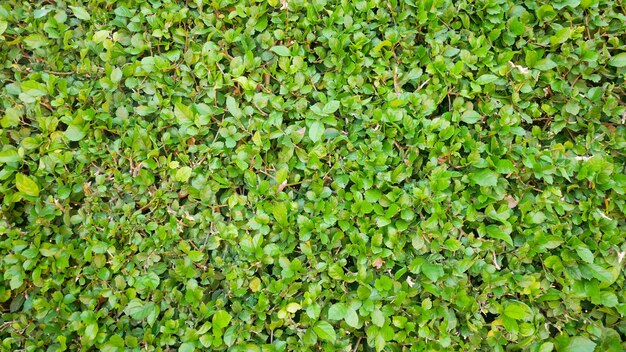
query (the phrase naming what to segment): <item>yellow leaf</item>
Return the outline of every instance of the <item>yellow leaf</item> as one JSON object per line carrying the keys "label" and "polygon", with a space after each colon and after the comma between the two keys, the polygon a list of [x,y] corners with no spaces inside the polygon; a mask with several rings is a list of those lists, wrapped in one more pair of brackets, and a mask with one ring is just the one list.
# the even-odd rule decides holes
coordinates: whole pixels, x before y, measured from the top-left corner
{"label": "yellow leaf", "polygon": [[258,277],[254,277],[249,283],[249,287],[252,292],[257,292],[260,290],[261,286],[261,282],[259,278]]}

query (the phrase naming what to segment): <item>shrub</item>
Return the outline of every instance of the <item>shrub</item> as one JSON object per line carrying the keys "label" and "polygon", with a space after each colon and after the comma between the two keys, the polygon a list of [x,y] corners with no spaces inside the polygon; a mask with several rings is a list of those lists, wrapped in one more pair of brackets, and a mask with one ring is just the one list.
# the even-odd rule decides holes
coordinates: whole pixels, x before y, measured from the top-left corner
{"label": "shrub", "polygon": [[432,350],[624,351],[626,306],[623,269],[626,250],[626,17],[623,1],[390,0],[330,1],[323,0],[193,1],[4,1],[0,5],[0,272],[0,336],[3,350],[46,351],[81,350],[383,351]]}

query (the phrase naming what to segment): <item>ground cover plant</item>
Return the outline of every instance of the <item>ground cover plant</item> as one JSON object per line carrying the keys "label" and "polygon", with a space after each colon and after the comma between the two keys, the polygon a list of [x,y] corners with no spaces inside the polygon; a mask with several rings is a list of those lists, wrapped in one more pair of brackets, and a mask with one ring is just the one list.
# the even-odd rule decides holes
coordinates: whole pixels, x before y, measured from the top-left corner
{"label": "ground cover plant", "polygon": [[624,268],[626,252],[626,2],[598,0],[521,1],[503,0],[376,0],[52,1],[1,1],[0,7],[0,349],[4,351],[202,351],[425,351],[622,351],[626,349],[626,300]]}

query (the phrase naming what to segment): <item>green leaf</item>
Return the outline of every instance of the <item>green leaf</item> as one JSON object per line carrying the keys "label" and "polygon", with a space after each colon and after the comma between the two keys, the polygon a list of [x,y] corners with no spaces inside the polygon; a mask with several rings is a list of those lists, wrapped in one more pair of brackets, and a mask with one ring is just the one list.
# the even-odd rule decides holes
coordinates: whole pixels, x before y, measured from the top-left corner
{"label": "green leaf", "polygon": [[323,124],[317,121],[316,121],[314,122],[313,122],[309,129],[309,138],[315,143],[321,140],[325,130]]}
{"label": "green leaf", "polygon": [[521,303],[513,302],[515,303],[511,303],[505,307],[504,311],[504,315],[516,320],[521,320],[526,318],[530,313],[530,312],[527,306]]}
{"label": "green leaf", "polygon": [[625,67],[626,65],[626,52],[624,52],[613,56],[609,61],[609,65],[615,67]]}
{"label": "green leaf", "polygon": [[142,106],[138,106],[135,108],[135,112],[140,116],[147,116],[155,112],[156,110],[156,108],[150,106],[140,105]]}
{"label": "green leaf", "polygon": [[498,77],[492,74],[484,74],[477,78],[475,82],[480,85],[484,85],[495,82],[498,78]]}
{"label": "green leaf", "polygon": [[540,60],[534,65],[534,69],[535,68],[542,71],[547,71],[552,69],[556,67],[556,63],[549,58],[545,58],[545,59]]}
{"label": "green leaf", "polygon": [[560,0],[554,2],[554,8],[559,9],[559,10],[562,9],[567,6],[573,9],[577,7],[582,2],[579,0]]}
{"label": "green leaf", "polygon": [[278,202],[280,203],[275,203],[273,209],[273,215],[277,222],[279,224],[283,226],[288,226],[289,225],[288,220],[288,215],[287,204],[283,202]]}
{"label": "green leaf", "polygon": [[580,258],[584,261],[588,263],[593,263],[594,259],[594,256],[592,252],[587,248],[581,245],[575,248],[576,251]]}
{"label": "green leaf", "polygon": [[344,319],[347,325],[354,328],[358,328],[359,326],[359,318],[357,313],[356,310],[351,307],[347,307],[346,313]]}
{"label": "green leaf", "polygon": [[594,352],[596,344],[587,338],[582,336],[576,336],[571,338],[567,347],[566,351],[571,352]]}
{"label": "green leaf", "polygon": [[290,302],[292,303],[287,304],[286,308],[285,308],[287,312],[291,313],[295,313],[302,308],[300,304],[295,302]]}
{"label": "green leaf", "polygon": [[281,184],[288,179],[289,175],[289,173],[288,169],[284,168],[282,168],[276,172],[276,176],[275,176],[277,184]]}
{"label": "green leaf", "polygon": [[138,278],[135,282],[135,287],[142,290],[143,291],[149,290],[153,290],[157,288],[160,282],[160,279],[156,273],[151,272],[146,275],[143,275]]}
{"label": "green leaf", "polygon": [[336,100],[332,100],[325,104],[325,105],[322,110],[322,111],[325,115],[329,115],[332,114],[338,110],[340,106],[340,102]]}
{"label": "green leaf", "polygon": [[333,264],[329,266],[328,273],[328,274],[332,279],[337,280],[343,280],[345,275],[345,274],[342,268],[337,264]]}
{"label": "green leaf", "polygon": [[175,176],[175,180],[179,182],[182,182],[187,183],[190,178],[192,174],[192,168],[187,166],[186,166],[179,168],[176,172]]}
{"label": "green leaf", "polygon": [[92,40],[96,43],[101,43],[107,38],[110,36],[111,32],[110,30],[100,30],[93,33]]}
{"label": "green leaf", "polygon": [[513,173],[517,170],[513,164],[510,160],[499,160],[495,163],[496,169],[496,171],[500,174],[508,174]]}
{"label": "green leaf", "polygon": [[444,272],[443,267],[439,264],[431,263],[427,262],[422,265],[421,270],[431,281],[435,282],[440,278],[444,276]]}
{"label": "green leaf", "polygon": [[192,250],[188,252],[187,253],[188,258],[194,262],[198,262],[204,259],[204,253],[194,250]]}
{"label": "green leaf", "polygon": [[225,332],[223,338],[225,344],[230,347],[231,346],[235,343],[238,336],[237,333],[235,326],[230,326]]}
{"label": "green leaf", "polygon": [[289,48],[288,48],[285,46],[275,46],[270,49],[270,50],[280,56],[286,57],[291,55]]}
{"label": "green leaf", "polygon": [[47,87],[43,84],[39,82],[31,80],[26,80],[28,81],[24,81],[21,85],[22,92],[27,94],[33,97],[40,97],[45,96],[48,94]]}
{"label": "green leaf", "polygon": [[212,335],[208,334],[203,334],[199,339],[199,340],[203,347],[210,347],[213,341],[212,339]]}
{"label": "green leaf", "polygon": [[[177,123],[182,124],[190,124],[193,122],[194,118],[192,110],[187,106],[183,104],[179,103],[176,103],[174,109],[174,114],[177,120]],[[227,97],[227,101],[228,103],[228,99]]]}
{"label": "green leaf", "polygon": [[35,33],[37,34],[32,34],[25,37],[24,37],[23,41],[28,49],[37,49],[48,45],[48,39],[44,36],[41,34]]}
{"label": "green leaf", "polygon": [[120,82],[123,76],[122,70],[121,69],[116,67],[112,70],[110,78],[113,83],[116,84]]}
{"label": "green leaf", "polygon": [[16,149],[11,147],[12,148],[5,149],[7,150],[0,151],[0,163],[7,163],[18,162],[22,160],[22,159],[19,155]]}
{"label": "green leaf", "polygon": [[341,320],[345,317],[348,310],[348,308],[347,304],[343,303],[336,303],[331,306],[328,311],[328,318],[331,320]]}
{"label": "green leaf", "polygon": [[20,120],[22,113],[20,110],[13,108],[7,108],[5,112],[5,116],[1,119],[0,120],[0,126],[4,128],[13,127],[14,127],[20,124]]}
{"label": "green leaf", "polygon": [[229,313],[224,310],[219,310],[214,313],[212,320],[212,324],[217,327],[221,329],[227,327],[230,322],[232,317]]}
{"label": "green leaf", "polygon": [[156,308],[155,303],[151,302],[147,302],[145,303],[138,299],[134,298],[129,302],[124,311],[128,315],[132,318],[136,320],[143,320],[147,318],[150,314],[154,312]]}
{"label": "green leaf", "polygon": [[616,280],[619,273],[619,269],[616,271],[609,270],[599,265],[593,263],[584,264],[591,270],[593,277],[604,283],[612,284]]}
{"label": "green leaf", "polygon": [[11,273],[11,278],[9,284],[9,286],[11,290],[15,290],[21,287],[24,281],[24,275],[23,271],[18,268],[17,270],[13,269],[15,270],[7,271]]}
{"label": "green leaf", "polygon": [[470,179],[475,183],[483,187],[493,187],[497,185],[498,177],[498,173],[495,172],[489,169],[483,169],[481,170],[470,174]]}
{"label": "green leaf", "polygon": [[461,121],[462,121],[468,124],[473,124],[481,120],[482,119],[481,115],[477,112],[473,110],[467,110],[469,111],[465,111],[461,117]]}
{"label": "green leaf", "polygon": [[232,96],[228,96],[226,99],[226,104],[228,111],[233,117],[237,118],[237,119],[242,117],[244,115],[243,114],[238,104]]}
{"label": "green leaf", "polygon": [[325,321],[319,321],[313,326],[313,330],[319,338],[329,341],[334,342],[336,339],[336,334],[334,329],[331,324]]}
{"label": "green leaf", "polygon": [[30,177],[24,174],[18,173],[15,178],[16,186],[19,191],[25,195],[37,197],[39,195],[40,191],[38,184]]}
{"label": "green leaf", "polygon": [[97,336],[98,331],[99,329],[97,323],[93,322],[94,323],[91,323],[86,326],[84,335],[87,340],[90,341],[94,341]]}
{"label": "green leaf", "polygon": [[118,335],[111,335],[106,344],[103,346],[102,351],[105,352],[122,352],[124,348],[125,344],[125,341]]}
{"label": "green leaf", "polygon": [[385,275],[375,280],[375,286],[377,290],[382,291],[389,291],[393,289],[394,284],[392,279]]}
{"label": "green leaf", "polygon": [[539,347],[538,352],[549,352],[553,351],[554,347],[554,344],[551,342],[545,342]]}
{"label": "green leaf", "polygon": [[572,31],[568,26],[557,31],[554,36],[550,37],[550,41],[552,45],[556,45],[561,44],[568,40],[570,38]]}
{"label": "green leaf", "polygon": [[178,352],[194,352],[195,350],[196,349],[194,344],[190,342],[186,342],[181,344],[178,350]]}
{"label": "green leaf", "polygon": [[80,126],[74,125],[69,125],[64,133],[68,140],[73,141],[79,141],[83,139],[86,135],[86,133],[84,132]]}
{"label": "green leaf", "polygon": [[486,228],[487,235],[492,238],[502,240],[506,242],[508,244],[512,246],[513,244],[512,237],[511,239],[510,235],[499,227],[495,225],[488,225]]}
{"label": "green leaf", "polygon": [[372,323],[376,326],[381,327],[384,325],[385,321],[385,317],[381,310],[379,309],[375,309],[371,314],[371,319]]}
{"label": "green leaf", "polygon": [[591,302],[595,304],[600,304],[607,307],[615,307],[619,304],[619,300],[617,296],[612,292],[607,291],[603,291],[598,294],[592,296],[591,298]]}
{"label": "green leaf", "polygon": [[89,13],[84,7],[76,6],[69,6],[75,16],[76,17],[81,20],[86,21],[87,21],[91,19],[91,17]]}

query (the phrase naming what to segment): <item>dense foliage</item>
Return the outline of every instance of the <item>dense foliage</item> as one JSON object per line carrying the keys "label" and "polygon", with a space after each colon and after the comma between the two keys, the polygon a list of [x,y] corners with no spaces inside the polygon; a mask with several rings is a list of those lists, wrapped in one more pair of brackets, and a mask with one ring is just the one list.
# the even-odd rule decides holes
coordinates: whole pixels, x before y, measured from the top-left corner
{"label": "dense foliage", "polygon": [[387,0],[129,1],[5,1],[0,2],[0,265],[0,349],[7,351],[101,350],[106,351],[230,350],[235,351],[365,351],[438,350],[621,351],[626,349],[626,297],[624,268],[626,249],[626,2],[601,0],[518,1],[508,0]]}

